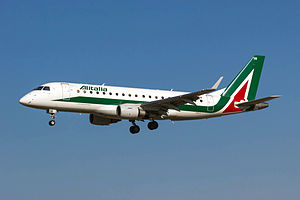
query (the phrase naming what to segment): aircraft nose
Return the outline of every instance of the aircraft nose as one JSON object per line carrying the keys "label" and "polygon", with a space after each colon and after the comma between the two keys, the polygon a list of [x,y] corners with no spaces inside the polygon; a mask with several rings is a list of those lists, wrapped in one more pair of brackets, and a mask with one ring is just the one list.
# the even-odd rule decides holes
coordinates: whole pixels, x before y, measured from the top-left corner
{"label": "aircraft nose", "polygon": [[19,101],[20,104],[24,105],[25,103],[25,98],[23,96]]}
{"label": "aircraft nose", "polygon": [[28,95],[27,97],[26,95],[22,97],[19,101],[20,104],[24,105],[28,105],[29,104],[29,100]]}

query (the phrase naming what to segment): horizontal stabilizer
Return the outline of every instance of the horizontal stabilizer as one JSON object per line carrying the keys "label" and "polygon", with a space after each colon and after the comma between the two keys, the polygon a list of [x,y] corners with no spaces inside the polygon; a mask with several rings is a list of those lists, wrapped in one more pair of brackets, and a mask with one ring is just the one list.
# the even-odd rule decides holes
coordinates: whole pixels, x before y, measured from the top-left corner
{"label": "horizontal stabilizer", "polygon": [[265,103],[263,102],[271,100],[277,98],[281,97],[279,96],[281,95],[274,95],[272,96],[263,98],[250,101],[246,102],[236,103],[235,105],[239,107],[245,107],[254,105],[260,103]]}

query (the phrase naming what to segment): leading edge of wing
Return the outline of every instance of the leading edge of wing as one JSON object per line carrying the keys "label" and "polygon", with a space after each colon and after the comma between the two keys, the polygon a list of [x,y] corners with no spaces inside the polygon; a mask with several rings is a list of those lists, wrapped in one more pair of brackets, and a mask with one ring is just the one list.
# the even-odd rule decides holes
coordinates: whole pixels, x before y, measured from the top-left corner
{"label": "leading edge of wing", "polygon": [[216,90],[220,83],[223,78],[224,77],[220,77],[216,83],[214,84],[212,88],[208,89],[204,89],[200,91],[193,92],[182,95],[177,96],[159,100],[148,102],[143,103],[142,102],[141,107],[145,109],[145,110],[150,107],[156,107],[163,106],[169,108],[171,108],[177,110],[176,107],[188,103],[195,105],[194,101],[196,101],[201,95],[209,93]]}

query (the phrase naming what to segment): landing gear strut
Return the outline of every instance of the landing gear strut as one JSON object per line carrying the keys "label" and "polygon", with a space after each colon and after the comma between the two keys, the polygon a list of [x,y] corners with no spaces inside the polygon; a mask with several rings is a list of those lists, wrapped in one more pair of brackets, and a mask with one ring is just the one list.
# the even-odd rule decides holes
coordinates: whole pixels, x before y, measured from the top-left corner
{"label": "landing gear strut", "polygon": [[153,130],[158,128],[158,123],[155,121],[150,121],[147,126],[149,126],[147,127],[151,130]]}
{"label": "landing gear strut", "polygon": [[136,134],[140,131],[140,127],[137,125],[136,124],[134,120],[130,120],[130,121],[133,125],[129,128],[131,129],[129,129],[132,134]]}
{"label": "landing gear strut", "polygon": [[57,110],[50,109],[46,111],[48,112],[46,113],[49,113],[52,119],[52,120],[49,121],[49,125],[52,126],[56,125],[55,124],[55,115],[57,112]]}

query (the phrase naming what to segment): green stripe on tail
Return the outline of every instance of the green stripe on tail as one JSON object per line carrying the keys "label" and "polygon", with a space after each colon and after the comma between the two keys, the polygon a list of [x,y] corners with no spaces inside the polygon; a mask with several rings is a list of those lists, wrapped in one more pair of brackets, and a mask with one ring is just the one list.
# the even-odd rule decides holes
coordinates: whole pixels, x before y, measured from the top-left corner
{"label": "green stripe on tail", "polygon": [[253,71],[252,77],[250,77],[251,83],[249,90],[248,97],[247,96],[248,101],[253,100],[255,99],[257,91],[259,81],[265,57],[266,56],[253,56],[246,66],[242,69],[239,73],[227,87],[225,90],[222,94],[222,96],[226,97],[230,97],[239,87],[252,71]]}

